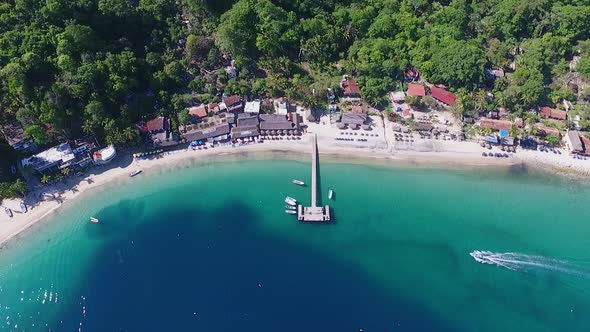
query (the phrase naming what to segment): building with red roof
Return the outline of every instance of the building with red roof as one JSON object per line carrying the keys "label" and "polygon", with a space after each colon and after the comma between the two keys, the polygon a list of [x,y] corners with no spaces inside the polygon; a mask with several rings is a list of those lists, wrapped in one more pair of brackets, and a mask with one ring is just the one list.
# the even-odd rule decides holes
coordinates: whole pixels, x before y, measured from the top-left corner
{"label": "building with red roof", "polygon": [[490,128],[496,130],[501,130],[510,131],[512,128],[512,122],[507,120],[498,120],[486,118],[480,118],[480,127],[486,128]]}
{"label": "building with red roof", "polygon": [[189,108],[189,113],[193,118],[200,119],[206,117],[208,113],[204,104],[203,104]]}
{"label": "building with red roof", "polygon": [[432,86],[430,90],[430,93],[433,98],[445,104],[450,106],[454,104],[456,100],[456,96],[454,93],[450,92],[443,88]]}
{"label": "building with red roof", "polygon": [[345,99],[352,100],[360,100],[360,88],[355,81],[351,79],[345,78],[340,82],[340,86],[343,91],[343,95]]}
{"label": "building with red roof", "polygon": [[409,84],[408,87],[406,94],[410,96],[415,96],[424,97],[426,94],[425,88],[423,85],[419,84]]}
{"label": "building with red roof", "polygon": [[554,119],[559,120],[566,120],[567,116],[566,112],[561,110],[555,109],[546,106],[542,106],[540,110],[540,114],[546,118]]}

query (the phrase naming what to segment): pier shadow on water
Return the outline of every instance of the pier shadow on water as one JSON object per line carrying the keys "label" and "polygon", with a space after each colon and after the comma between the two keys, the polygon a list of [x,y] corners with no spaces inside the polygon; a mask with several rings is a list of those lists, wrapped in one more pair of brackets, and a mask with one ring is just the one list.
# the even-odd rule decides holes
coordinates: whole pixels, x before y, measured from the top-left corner
{"label": "pier shadow on water", "polygon": [[[412,300],[389,293],[377,285],[359,268],[336,257],[325,256],[313,248],[259,229],[256,212],[238,202],[225,202],[226,209],[175,206],[151,215],[147,221],[125,223],[122,219],[110,226],[105,218],[105,224],[88,225],[87,235],[92,242],[99,240],[103,241],[82,280],[81,286],[72,293],[85,297],[86,317],[81,317],[81,306],[77,301],[66,305],[50,327],[59,331],[77,331],[81,322],[83,331],[297,331],[443,331],[450,330],[443,321]],[[124,208],[126,217],[144,213],[145,206],[127,202],[106,209],[100,214],[115,216]]]}

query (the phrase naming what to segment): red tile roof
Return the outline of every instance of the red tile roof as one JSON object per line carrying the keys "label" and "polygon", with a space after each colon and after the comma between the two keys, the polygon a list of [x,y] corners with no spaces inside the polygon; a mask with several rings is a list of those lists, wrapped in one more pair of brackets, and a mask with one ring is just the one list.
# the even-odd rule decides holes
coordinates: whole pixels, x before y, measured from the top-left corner
{"label": "red tile roof", "polygon": [[422,97],[426,95],[425,88],[423,85],[419,84],[409,84],[408,86],[407,95],[412,96],[422,96]]}
{"label": "red tile roof", "polygon": [[497,130],[504,130],[508,131],[512,129],[512,122],[511,122],[507,120],[497,120],[486,118],[480,118],[480,126],[485,128],[489,128]]}
{"label": "red tile roof", "polygon": [[340,85],[343,90],[345,95],[352,94],[360,94],[360,89],[356,82],[351,79],[347,79],[349,80],[345,80],[341,81]]}
{"label": "red tile roof", "polygon": [[542,115],[547,118],[557,119],[560,120],[564,120],[568,117],[566,112],[561,110],[555,109],[546,106],[542,106],[540,111],[541,115]]}
{"label": "red tile roof", "polygon": [[448,105],[452,105],[454,104],[456,99],[456,95],[442,88],[441,88],[434,86],[430,88],[431,95],[432,97]]}
{"label": "red tile roof", "polygon": [[407,109],[406,109],[402,111],[402,116],[405,117],[409,117],[411,116],[411,112]]}
{"label": "red tile roof", "polygon": [[148,131],[152,132],[154,131],[158,131],[165,130],[166,126],[165,125],[165,118],[163,117],[158,117],[147,122],[146,126]]}
{"label": "red tile roof", "polygon": [[537,128],[537,134],[542,135],[559,135],[560,133],[560,131],[556,128],[546,126],[540,123],[539,123],[534,126]]}
{"label": "red tile roof", "polygon": [[209,103],[207,106],[209,112],[218,113],[220,111],[219,106],[217,103]]}
{"label": "red tile roof", "polygon": [[203,118],[207,116],[207,111],[204,104],[201,104],[201,105],[189,108],[189,114],[192,116],[200,118]]}
{"label": "red tile roof", "polygon": [[241,103],[241,99],[240,96],[234,95],[227,97],[222,101],[229,107],[238,103]]}

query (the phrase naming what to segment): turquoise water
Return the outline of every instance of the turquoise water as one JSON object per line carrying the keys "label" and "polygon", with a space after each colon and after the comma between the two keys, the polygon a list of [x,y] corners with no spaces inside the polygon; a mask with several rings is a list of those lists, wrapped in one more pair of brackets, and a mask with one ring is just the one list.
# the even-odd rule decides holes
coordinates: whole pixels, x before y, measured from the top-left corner
{"label": "turquoise water", "polygon": [[[285,194],[309,203],[309,189],[290,184],[293,177],[309,182],[309,164],[305,162],[271,160],[218,162],[126,179],[85,196],[0,253],[0,331],[360,331],[587,331],[590,327],[590,222],[584,213],[590,198],[590,186],[521,170],[450,170],[412,169],[322,162],[321,173],[323,200],[326,204],[328,187],[335,191],[332,225],[302,224],[283,212]],[[476,249],[495,252],[498,265],[480,264],[468,254]],[[99,217],[99,225],[88,222],[89,216]]]}

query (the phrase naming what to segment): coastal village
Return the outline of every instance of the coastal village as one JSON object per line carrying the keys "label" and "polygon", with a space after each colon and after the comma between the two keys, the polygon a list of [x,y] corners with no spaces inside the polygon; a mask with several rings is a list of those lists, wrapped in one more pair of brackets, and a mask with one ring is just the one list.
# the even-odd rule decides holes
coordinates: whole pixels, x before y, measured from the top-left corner
{"label": "coastal village", "polygon": [[[457,95],[442,86],[433,85],[421,78],[417,70],[409,68],[399,90],[390,92],[387,96],[389,104],[385,109],[374,108],[363,100],[361,89],[356,80],[345,74],[341,79],[338,90],[327,88],[324,92],[312,91],[325,97],[325,108],[307,108],[282,96],[271,99],[258,99],[254,96],[222,95],[220,102],[198,103],[187,108],[188,120],[174,128],[172,119],[162,116],[146,119],[136,124],[144,139],[141,149],[123,151],[137,162],[165,158],[170,154],[185,153],[187,158],[197,157],[201,150],[222,151],[255,145],[268,152],[277,149],[298,152],[317,140],[323,151],[352,156],[360,152],[363,157],[378,156],[382,158],[414,158],[423,155],[431,161],[446,156],[449,162],[487,165],[498,164],[537,163],[558,169],[573,169],[585,174],[590,168],[590,134],[581,130],[579,117],[570,113],[573,104],[565,99],[554,105],[541,105],[536,109],[529,110],[527,118],[514,117],[504,109],[479,112],[477,117],[456,117],[453,111],[457,103]],[[108,168],[121,152],[113,145],[101,145],[93,136],[65,142],[43,150],[17,130],[9,138],[10,145],[25,156],[11,171],[23,173],[31,192],[25,200],[5,200],[2,205],[5,212],[2,219],[11,218],[17,213],[27,213],[29,207],[45,199],[44,189],[63,182],[69,178],[83,178],[90,168]],[[129,174],[134,176],[142,171],[129,165]],[[500,77],[507,74],[497,69],[490,74]],[[233,71],[227,70],[228,76],[233,76]],[[494,98],[490,93],[486,98]]]}
{"label": "coastal village", "polygon": [[[111,165],[122,154],[132,156],[136,163],[127,166],[130,177],[142,172],[136,162],[165,159],[168,155],[183,152],[187,158],[198,157],[199,151],[210,150],[207,154],[256,145],[263,150],[272,151],[276,149],[297,152],[317,141],[325,152],[353,156],[407,159],[424,157],[430,162],[444,159],[448,162],[459,164],[497,165],[522,163],[542,165],[564,172],[588,173],[590,169],[590,133],[582,131],[580,115],[574,114],[572,102],[563,99],[552,105],[540,105],[519,117],[501,108],[491,110],[483,109],[474,117],[458,116],[459,96],[443,86],[434,85],[421,78],[419,71],[408,67],[398,89],[387,94],[388,107],[377,109],[364,100],[361,87],[353,77],[343,74],[337,88],[311,92],[323,101],[321,107],[304,107],[302,103],[280,96],[273,99],[222,94],[218,102],[198,103],[186,108],[187,117],[180,123],[164,116],[146,119],[137,123],[136,127],[142,135],[143,142],[139,149],[119,151],[116,146],[100,144],[96,138],[91,136],[69,141],[44,149],[39,146],[19,128],[13,128],[7,138],[10,145],[24,157],[10,171],[25,178],[29,193],[24,199],[5,200],[1,203],[5,213],[1,218],[10,220],[18,213],[26,214],[29,208],[46,199],[46,192],[61,186],[70,179],[83,179],[91,168],[93,173],[116,166]],[[510,75],[508,71],[498,69],[487,71],[491,80],[500,79]],[[228,79],[234,79],[238,70],[232,62],[225,70]],[[492,100],[495,96],[489,91],[483,102]],[[582,80],[580,90],[586,88]],[[582,97],[577,103],[585,103]]]}

